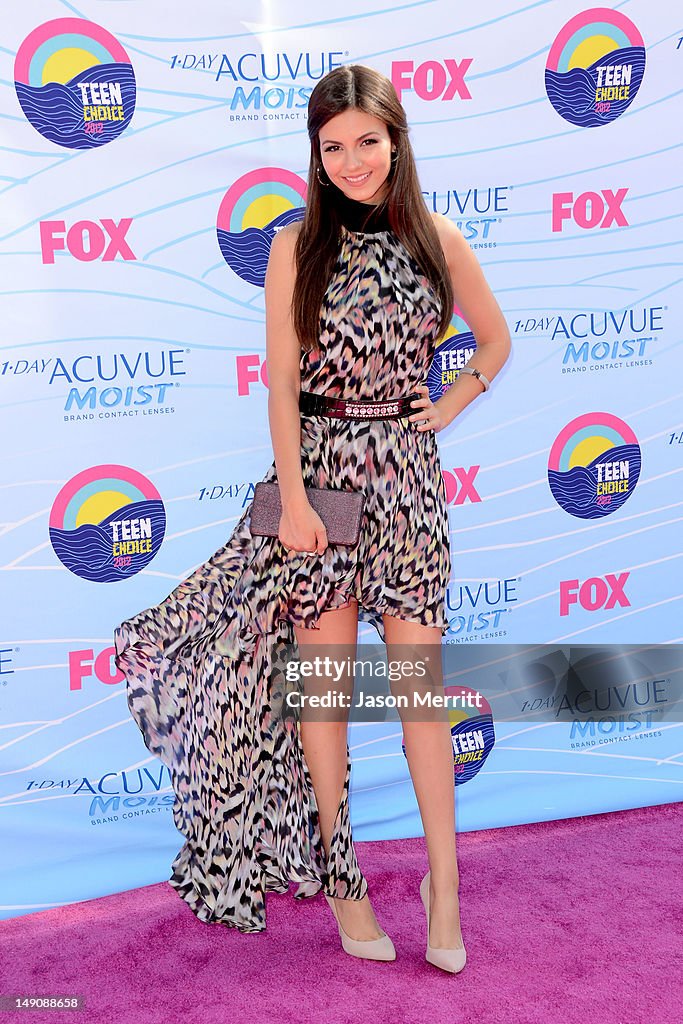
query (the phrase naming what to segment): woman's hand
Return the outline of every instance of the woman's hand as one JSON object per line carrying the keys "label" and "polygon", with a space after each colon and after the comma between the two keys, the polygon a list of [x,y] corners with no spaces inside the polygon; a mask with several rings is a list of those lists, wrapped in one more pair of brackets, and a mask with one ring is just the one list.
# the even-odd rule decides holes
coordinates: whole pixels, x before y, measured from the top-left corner
{"label": "woman's hand", "polygon": [[328,541],[325,527],[320,517],[310,504],[306,498],[300,502],[284,507],[280,519],[278,537],[282,544],[288,551],[312,554],[322,554],[328,546]]}
{"label": "woman's hand", "polygon": [[420,410],[408,416],[410,420],[416,423],[416,429],[421,432],[432,430],[438,432],[448,425],[448,420],[437,404],[432,403],[429,394],[429,389],[427,385],[423,384],[418,386],[413,390],[422,392],[422,396],[412,400],[411,407]]}

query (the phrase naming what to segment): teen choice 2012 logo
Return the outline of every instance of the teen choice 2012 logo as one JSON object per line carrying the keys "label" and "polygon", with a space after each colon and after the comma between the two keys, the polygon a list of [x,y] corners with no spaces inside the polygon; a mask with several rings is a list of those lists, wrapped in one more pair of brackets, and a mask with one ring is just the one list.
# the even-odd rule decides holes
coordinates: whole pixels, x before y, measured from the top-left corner
{"label": "teen choice 2012 logo", "polygon": [[75,18],[61,18],[43,24],[30,33],[18,50],[15,61],[15,86],[20,105],[26,117],[37,131],[52,142],[71,149],[86,149],[101,146],[117,138],[127,127],[133,115],[136,99],[136,83],[131,61],[123,47],[109,32],[92,22]]}
{"label": "teen choice 2012 logo", "polygon": [[[470,694],[474,697],[468,703],[472,706],[455,706],[448,709],[453,753],[454,779],[456,785],[468,782],[477,775],[485,763],[495,744],[495,735],[492,709],[483,694],[467,686],[445,686],[444,695],[461,697]],[[405,744],[402,742],[402,750],[405,755]],[[474,698],[477,694],[478,707]]]}
{"label": "teen choice 2012 logo", "polygon": [[94,582],[116,582],[136,574],[156,556],[164,537],[166,521],[164,506],[160,495],[152,483],[141,473],[123,465],[99,465],[83,471],[67,482],[58,494],[53,504],[49,521],[50,540],[56,554],[65,567],[79,577]]}
{"label": "teen choice 2012 logo", "polygon": [[624,421],[610,413],[594,412],[575,418],[559,433],[551,448],[548,465],[548,474],[550,489],[556,501],[566,512],[583,519],[596,519],[604,517],[620,508],[635,489],[641,469],[641,451],[636,435]]}
{"label": "teen choice 2012 logo", "polygon": [[268,167],[244,174],[229,188],[220,205],[217,220],[217,236],[222,255],[226,262],[239,277],[253,285],[263,287],[272,239],[278,229],[303,218],[307,190],[305,182],[295,174],[282,168]]}
{"label": "teen choice 2012 logo", "polygon": [[642,83],[646,60],[644,41],[637,27],[621,12],[604,8],[594,8],[576,15],[560,31],[551,48],[546,62],[545,82],[548,98],[557,112],[567,121],[581,127],[592,127],[609,123],[621,115],[632,103]]}
{"label": "teen choice 2012 logo", "polygon": [[461,368],[467,364],[476,350],[476,343],[473,334],[458,308],[454,306],[454,312],[449,327],[438,343],[426,380],[431,399],[434,403],[447,391],[457,378]]}

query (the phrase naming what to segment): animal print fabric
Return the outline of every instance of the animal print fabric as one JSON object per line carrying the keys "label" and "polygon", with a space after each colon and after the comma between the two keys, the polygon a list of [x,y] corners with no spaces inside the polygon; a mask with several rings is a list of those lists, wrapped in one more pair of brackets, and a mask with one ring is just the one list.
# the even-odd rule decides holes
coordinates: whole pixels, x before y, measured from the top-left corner
{"label": "animal print fabric", "polygon": [[[444,603],[450,565],[446,498],[434,431],[418,432],[408,418],[367,421],[301,416],[301,460],[305,485],[362,490],[367,500],[356,547],[329,546],[321,556],[286,551],[278,538],[251,536],[249,504],[226,543],[158,604],[133,616],[115,629],[115,662],[126,678],[128,706],[148,749],[168,767],[174,789],[173,821],[186,840],[172,863],[169,882],[198,918],[253,933],[266,929],[265,893],[287,891],[291,882],[298,882],[297,899],[321,891],[340,898],[362,899],[368,886],[355,857],[349,816],[350,754],[328,857],[321,839],[317,806],[297,723],[277,713],[283,695],[277,657],[283,645],[295,643],[294,625],[315,629],[321,614],[357,599],[360,619],[373,625],[384,642],[383,613],[446,630]],[[437,298],[404,247],[390,231],[356,232],[344,228],[339,255],[321,310],[320,350],[301,356],[301,389],[353,400],[386,399],[409,393],[425,378],[433,357],[438,320]],[[262,480],[277,480],[274,460]]]}

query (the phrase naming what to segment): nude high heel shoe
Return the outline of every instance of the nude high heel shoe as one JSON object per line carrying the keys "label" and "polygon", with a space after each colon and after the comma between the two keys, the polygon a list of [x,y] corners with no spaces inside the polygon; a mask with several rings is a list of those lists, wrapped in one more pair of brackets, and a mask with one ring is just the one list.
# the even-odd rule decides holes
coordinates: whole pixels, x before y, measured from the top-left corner
{"label": "nude high heel shoe", "polygon": [[430,872],[427,872],[420,885],[420,894],[425,910],[427,921],[427,944],[425,958],[428,962],[445,971],[458,974],[464,967],[466,962],[466,952],[464,946],[449,948],[432,947],[429,943],[429,924],[430,916],[429,903],[430,899],[429,892]]}
{"label": "nude high heel shoe", "polygon": [[391,938],[385,933],[377,939],[367,940],[356,940],[347,935],[341,926],[334,901],[329,895],[324,894],[327,901],[331,908],[338,926],[339,933],[343,949],[349,955],[364,959],[369,959],[381,961],[392,961],[396,959],[396,952]]}

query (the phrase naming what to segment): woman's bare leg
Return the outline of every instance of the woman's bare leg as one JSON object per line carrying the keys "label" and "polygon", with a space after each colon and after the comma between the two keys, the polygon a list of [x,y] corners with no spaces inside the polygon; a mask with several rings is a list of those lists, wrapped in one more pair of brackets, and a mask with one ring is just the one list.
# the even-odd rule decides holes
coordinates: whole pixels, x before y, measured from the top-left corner
{"label": "woman's bare leg", "polygon": [[[335,709],[332,715],[340,721],[305,721],[303,714],[301,720],[301,739],[318,806],[322,841],[328,857],[333,827],[339,807],[347,765],[347,747],[348,715],[341,709]],[[320,615],[318,630],[294,627],[301,658],[311,659],[316,656],[335,655],[331,651],[332,645],[344,645],[344,657],[355,657],[358,621],[358,603],[354,600],[349,604]],[[366,893],[362,900],[335,899],[335,905],[342,927],[350,937],[359,940],[372,940],[382,935]],[[335,688],[345,689],[351,697],[353,690],[353,678],[334,683]]]}
{"label": "woman's bare leg", "polygon": [[[431,888],[430,909],[430,942],[433,947],[455,948],[462,943],[459,915],[458,885],[459,879],[456,852],[455,807],[452,742],[449,721],[413,721],[409,712],[403,722],[404,741],[408,763],[424,829],[429,862]],[[430,652],[431,681],[435,685],[442,683],[440,656],[441,652],[442,634],[440,629],[406,621],[394,616],[383,615],[388,659],[404,660],[407,656],[407,645],[415,645],[413,657],[417,659]],[[392,655],[392,645],[401,645],[401,649]],[[408,688],[407,679],[402,685],[405,692]]]}

